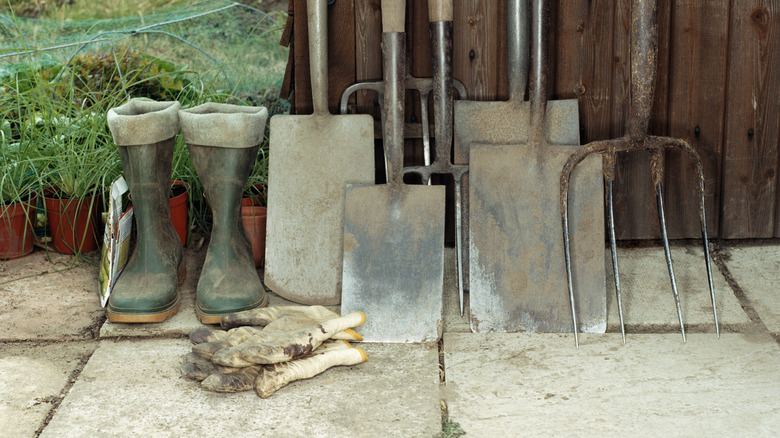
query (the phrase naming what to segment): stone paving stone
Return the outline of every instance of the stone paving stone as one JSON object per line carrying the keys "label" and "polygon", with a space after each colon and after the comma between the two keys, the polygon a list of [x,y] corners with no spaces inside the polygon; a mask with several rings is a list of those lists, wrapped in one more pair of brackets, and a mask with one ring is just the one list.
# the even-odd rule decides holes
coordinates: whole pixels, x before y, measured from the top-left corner
{"label": "stone paving stone", "polygon": [[[642,248],[618,248],[618,255],[621,290],[625,323],[635,329],[668,331],[679,330],[679,321],[662,246]],[[672,257],[685,326],[697,326],[706,331],[714,332],[714,322],[704,256],[701,247],[688,244],[684,246],[672,245]],[[750,320],[723,276],[713,262],[713,277],[719,321],[721,325],[732,325],[749,324]],[[619,317],[616,301],[611,256],[607,252],[607,286],[608,332],[620,332]]]}
{"label": "stone paving stone", "polygon": [[92,436],[110,437],[125,436],[181,437],[188,436],[263,437],[335,437],[339,436],[388,437],[432,436],[440,430],[439,366],[437,350],[415,345],[362,344],[369,357],[368,362],[352,367],[333,368],[310,380],[294,382],[267,399],[260,399],[254,392],[219,394],[203,390],[197,383],[181,378],[179,367],[182,356],[191,349],[188,341],[180,339],[140,339],[123,341],[103,340],[41,436],[58,438]]}
{"label": "stone paving stone", "polygon": [[37,250],[25,257],[0,263],[1,274],[0,279],[0,340],[37,340],[91,337],[91,331],[102,320],[104,313],[100,306],[98,292],[97,267],[81,261],[74,265],[75,257],[46,251]]}
{"label": "stone paving stone", "polygon": [[97,342],[63,342],[43,345],[24,343],[0,344],[0,420],[0,437],[32,437],[49,413],[54,403],[58,401],[72,374],[93,351],[97,346]]}
{"label": "stone paving stone", "polygon": [[768,334],[723,334],[720,339],[710,334],[691,334],[686,344],[675,334],[631,334],[625,347],[619,334],[582,334],[578,351],[571,335],[548,334],[444,334],[446,382],[443,391],[451,420],[459,423],[469,436],[776,436],[780,425],[780,347]]}
{"label": "stone paving stone", "polygon": [[776,245],[770,246],[755,246],[735,247],[729,249],[730,258],[726,260],[726,265],[734,278],[742,289],[763,322],[772,332],[780,333],[780,248]]}

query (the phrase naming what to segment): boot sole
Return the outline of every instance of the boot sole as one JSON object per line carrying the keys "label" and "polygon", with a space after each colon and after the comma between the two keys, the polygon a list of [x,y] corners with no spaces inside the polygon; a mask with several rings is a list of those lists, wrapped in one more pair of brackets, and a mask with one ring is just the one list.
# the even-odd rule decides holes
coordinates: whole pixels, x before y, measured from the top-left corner
{"label": "boot sole", "polygon": [[179,310],[179,301],[178,297],[175,306],[169,310],[160,313],[148,314],[125,314],[108,311],[107,312],[108,319],[113,323],[156,323],[163,322],[173,316]]}
{"label": "boot sole", "polygon": [[[232,313],[235,313],[235,311],[227,311],[223,313],[217,314],[212,314],[202,313],[196,303],[196,315],[200,322],[203,324],[209,325],[220,324],[222,316]],[[268,306],[268,296],[266,293],[264,299],[260,304],[253,308],[260,308]],[[244,309],[247,310],[252,310],[250,309]]]}
{"label": "boot sole", "polygon": [[[179,310],[180,303],[178,294],[174,306],[170,309],[159,313],[141,314],[129,314],[113,312],[107,309],[107,318],[113,323],[156,323],[163,322],[172,317]],[[183,257],[177,270],[177,284],[180,285],[183,283],[186,276],[186,267]]]}

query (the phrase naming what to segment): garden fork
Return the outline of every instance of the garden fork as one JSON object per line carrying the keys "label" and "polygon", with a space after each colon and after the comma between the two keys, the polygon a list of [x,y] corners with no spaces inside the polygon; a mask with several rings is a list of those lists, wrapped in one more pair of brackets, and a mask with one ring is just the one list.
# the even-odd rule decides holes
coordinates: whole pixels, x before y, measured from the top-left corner
{"label": "garden fork", "polygon": [[651,136],[647,134],[653,98],[656,69],[657,47],[657,0],[634,0],[632,4],[631,51],[631,96],[626,135],[618,139],[592,142],[584,146],[569,158],[562,171],[560,181],[561,205],[564,246],[569,295],[572,307],[575,340],[577,344],[577,329],[572,280],[568,222],[568,196],[571,174],[575,167],[588,155],[598,153],[602,155],[604,177],[607,189],[607,218],[619,316],[622,336],[625,344],[625,334],[615,237],[613,201],[613,186],[617,153],[638,150],[648,150],[651,157],[651,173],[656,195],[658,214],[666,261],[674,296],[677,313],[684,343],[686,339],[679,296],[673,268],[665,222],[662,191],[663,165],[662,153],[667,149],[677,149],[683,151],[692,162],[698,175],[697,190],[701,201],[699,212],[705,259],[716,332],[720,336],[713,284],[706,223],[703,165],[699,155],[685,140],[667,137]]}

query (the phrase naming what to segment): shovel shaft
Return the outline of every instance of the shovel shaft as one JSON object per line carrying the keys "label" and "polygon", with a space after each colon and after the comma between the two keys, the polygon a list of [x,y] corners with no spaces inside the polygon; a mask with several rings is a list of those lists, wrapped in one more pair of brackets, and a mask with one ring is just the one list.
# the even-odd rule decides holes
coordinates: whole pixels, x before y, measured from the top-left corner
{"label": "shovel shaft", "polygon": [[382,129],[383,142],[388,180],[388,184],[393,185],[403,184],[403,150],[404,146],[405,80],[406,67],[405,60],[405,36],[403,24],[404,11],[403,2],[395,0],[382,0],[383,23],[382,48],[384,86],[383,110],[385,118]]}
{"label": "shovel shaft", "polygon": [[509,93],[509,101],[521,103],[524,99],[525,89],[528,83],[529,56],[528,25],[528,13],[527,0],[507,0],[507,54]]}
{"label": "shovel shaft", "polygon": [[438,164],[443,163],[450,164],[450,151],[452,143],[453,111],[452,60],[452,21],[431,21],[430,26],[432,38],[432,47],[433,51],[432,68],[434,103],[435,156],[434,162]]}
{"label": "shovel shaft", "polygon": [[307,0],[307,8],[309,48],[309,55],[312,95],[314,114],[319,115],[328,114],[328,85],[327,78],[328,62],[327,55],[328,51],[327,30],[327,0]]}
{"label": "shovel shaft", "polygon": [[533,0],[531,14],[533,18],[531,28],[532,48],[531,52],[530,99],[531,103],[530,110],[530,122],[529,143],[533,145],[542,145],[545,140],[544,131],[544,121],[547,103],[547,46],[548,42],[544,30],[549,26],[549,7],[546,1],[540,0]]}

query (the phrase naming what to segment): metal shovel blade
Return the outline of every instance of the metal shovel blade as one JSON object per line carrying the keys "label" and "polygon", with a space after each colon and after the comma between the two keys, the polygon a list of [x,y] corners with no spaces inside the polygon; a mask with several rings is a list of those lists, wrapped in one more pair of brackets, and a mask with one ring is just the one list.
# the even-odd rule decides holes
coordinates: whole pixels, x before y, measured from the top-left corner
{"label": "metal shovel blade", "polygon": [[[559,177],[561,168],[576,147],[553,145],[540,157],[522,145],[490,145],[474,144],[471,149],[470,164],[471,183],[470,248],[470,285],[471,327],[474,332],[571,332],[572,319],[566,279],[559,202]],[[591,157],[581,164],[573,176],[569,203],[572,261],[578,323],[581,332],[604,332],[606,328],[605,264],[604,253],[603,187],[600,157]]]}
{"label": "metal shovel blade", "polygon": [[372,342],[435,343],[441,337],[443,304],[443,267],[445,186],[407,185],[403,183],[403,151],[404,87],[405,65],[404,0],[382,0],[383,28],[382,45],[384,86],[383,141],[389,183],[375,186],[353,185],[347,188],[345,208],[342,314],[361,309],[368,317],[359,330],[365,341]]}
{"label": "metal shovel blade", "polygon": [[367,316],[366,322],[358,329],[365,342],[434,343],[441,337],[442,317],[443,258],[445,186],[420,186],[404,185],[397,188],[386,186],[350,186],[347,191],[344,238],[343,286],[342,314],[361,309]]}
{"label": "metal shovel blade", "polygon": [[[574,176],[577,192],[570,194],[570,224],[572,253],[577,265],[573,275],[577,294],[567,294],[568,289],[563,246],[559,188],[560,172],[569,157],[580,146],[551,143],[548,133],[570,123],[578,129],[577,100],[547,102],[546,71],[547,42],[543,27],[546,5],[539,0],[533,3],[532,60],[528,143],[524,144],[495,145],[473,144],[470,151],[470,195],[471,327],[477,332],[567,332],[571,331],[573,318],[581,331],[604,332],[606,328],[606,303],[604,257],[603,189],[601,161],[594,157],[583,163]],[[557,113],[545,109],[554,105],[570,109]]]}
{"label": "metal shovel blade", "polygon": [[270,133],[267,233],[265,275],[265,283],[273,291],[286,299],[305,304],[335,305],[341,301],[341,273],[345,191],[348,183],[372,183],[374,179],[374,154],[373,121],[371,115],[330,115],[327,105],[327,59],[326,0],[308,0],[310,52],[314,115],[276,115],[270,121]]}

